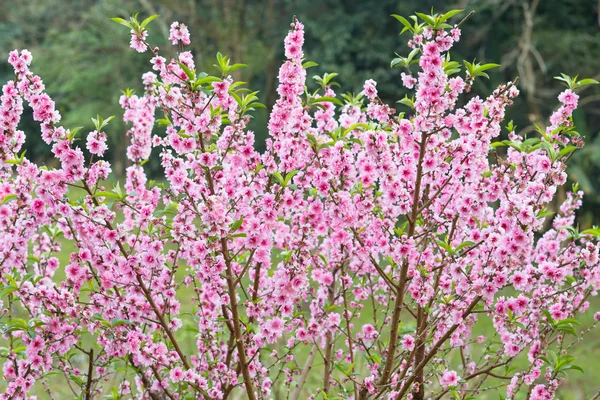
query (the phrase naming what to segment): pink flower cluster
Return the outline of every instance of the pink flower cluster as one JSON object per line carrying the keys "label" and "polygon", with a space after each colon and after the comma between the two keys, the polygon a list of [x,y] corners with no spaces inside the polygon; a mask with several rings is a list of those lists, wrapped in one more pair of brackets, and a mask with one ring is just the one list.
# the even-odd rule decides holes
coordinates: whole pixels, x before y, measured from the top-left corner
{"label": "pink flower cluster", "polygon": [[177,22],[173,22],[170,27],[170,32],[169,39],[173,45],[177,45],[180,41],[184,45],[188,45],[191,43],[190,38],[190,34],[187,26],[181,23]]}
{"label": "pink flower cluster", "polygon": [[146,39],[148,36],[148,31],[146,30],[139,32],[134,31],[132,28],[131,33],[130,47],[137,51],[137,52],[142,53],[148,50],[148,47],[146,43]]}

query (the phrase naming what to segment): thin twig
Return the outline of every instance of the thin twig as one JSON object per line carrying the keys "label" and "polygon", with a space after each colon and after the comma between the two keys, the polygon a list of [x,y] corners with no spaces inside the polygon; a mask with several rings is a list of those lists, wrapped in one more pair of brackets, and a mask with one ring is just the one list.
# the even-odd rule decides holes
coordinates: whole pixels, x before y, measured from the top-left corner
{"label": "thin twig", "polygon": [[89,356],[88,373],[86,387],[86,400],[91,400],[92,398],[91,388],[93,379],[93,369],[94,355],[94,351],[92,347],[87,355]]}

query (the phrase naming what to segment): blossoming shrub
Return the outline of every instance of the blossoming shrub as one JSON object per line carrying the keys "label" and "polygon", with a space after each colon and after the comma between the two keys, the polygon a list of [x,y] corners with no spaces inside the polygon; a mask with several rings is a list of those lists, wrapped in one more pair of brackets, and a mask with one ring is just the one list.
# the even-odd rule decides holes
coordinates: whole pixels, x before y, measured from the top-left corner
{"label": "blossoming shrub", "polygon": [[[579,369],[568,351],[582,333],[575,317],[586,310],[600,283],[597,228],[579,232],[573,221],[583,193],[574,188],[554,215],[546,208],[566,179],[565,162],[583,142],[573,127],[572,114],[577,105],[576,88],[596,81],[560,77],[567,86],[548,127],[525,139],[508,123],[508,140],[499,141],[506,109],[518,94],[516,81],[505,83],[483,98],[469,93],[474,79],[481,79],[496,64],[465,63],[466,77],[447,52],[460,37],[460,27],[448,22],[458,11],[445,14],[396,17],[412,35],[409,55],[392,60],[392,66],[405,67],[401,80],[415,94],[400,101],[407,111],[399,113],[379,100],[375,81],[367,80],[361,95],[335,95],[335,73],[316,78],[321,90],[306,92],[307,68],[315,64],[303,60],[304,26],[295,19],[285,40],[285,61],[280,68],[278,98],[268,122],[269,137],[264,155],[254,151],[255,134],[247,129],[251,111],[258,106],[257,97],[228,75],[241,66],[218,54],[216,77],[195,69],[187,28],[178,22],[171,25],[170,40],[179,48],[175,59],[166,60],[153,48],[152,70],[143,75],[144,94],[127,91],[120,99],[131,142],[127,154],[131,162],[123,187],[106,187],[111,165],[101,158],[107,147],[104,129],[110,119],[94,118],[96,129],[78,147],[77,132],[58,125],[61,117],[40,78],[30,71],[31,55],[26,49],[9,53],[16,77],[3,86],[0,117],[0,295],[4,399],[30,399],[32,391],[51,397],[57,382],[67,383],[76,398],[211,399],[321,398],[366,399],[478,398],[494,387],[506,398],[551,399],[568,372]],[[56,169],[36,165],[19,153],[26,136],[17,126],[26,101],[61,167]],[[144,21],[115,19],[132,30],[131,46],[141,53],[149,50],[147,25],[155,16]],[[160,152],[165,182],[148,181],[143,166],[152,150]],[[63,263],[58,258],[66,241],[76,248]],[[495,333],[482,337],[475,323],[493,325]],[[184,328],[193,332],[193,344],[186,342]]]}

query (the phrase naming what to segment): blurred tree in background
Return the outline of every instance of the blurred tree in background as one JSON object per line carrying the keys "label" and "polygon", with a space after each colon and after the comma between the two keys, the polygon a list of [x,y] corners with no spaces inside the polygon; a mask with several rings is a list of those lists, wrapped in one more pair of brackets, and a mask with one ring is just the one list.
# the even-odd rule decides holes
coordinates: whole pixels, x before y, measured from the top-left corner
{"label": "blurred tree in background", "polygon": [[[166,40],[170,23],[177,20],[189,26],[197,66],[201,70],[211,70],[217,50],[230,56],[234,62],[244,62],[251,67],[234,72],[254,90],[261,90],[260,98],[269,108],[275,101],[275,85],[279,65],[283,57],[282,41],[294,14],[305,23],[307,32],[306,58],[320,65],[309,71],[310,75],[338,71],[342,91],[360,91],[365,78],[377,79],[381,97],[391,104],[405,95],[400,83],[400,69],[389,69],[395,51],[405,55],[408,36],[398,36],[401,26],[390,14],[410,15],[416,10],[462,8],[476,11],[463,26],[463,38],[452,57],[461,60],[461,54],[477,54],[478,60],[502,63],[502,72],[491,74],[490,81],[480,80],[473,92],[477,93],[519,75],[522,94],[509,113],[521,133],[533,133],[534,122],[543,128],[561,86],[552,78],[562,72],[600,79],[600,19],[597,0],[364,0],[177,0],[29,0],[0,3],[0,49],[4,55],[14,48],[29,48],[35,57],[34,70],[39,71],[51,95],[56,99],[66,127],[84,126],[85,131],[92,129],[90,117],[116,115],[109,128],[111,152],[108,156],[117,175],[122,175],[127,162],[125,156],[127,127],[120,120],[122,113],[117,99],[125,88],[142,90],[140,75],[150,69],[149,54],[140,55],[128,49],[128,39],[120,27],[108,19],[115,16],[126,17],[138,11],[142,17],[152,14],[161,14],[151,27],[150,44],[176,51]],[[584,210],[580,217],[582,225],[590,225],[595,210],[600,209],[600,89],[592,86],[581,93],[581,109],[575,116],[576,124],[588,145],[570,161],[569,178],[580,183],[587,196]],[[29,156],[40,159],[50,156],[49,149],[35,133],[40,129],[26,117],[21,127],[28,133],[27,146]],[[259,110],[252,125],[257,133],[259,147],[263,147],[268,110]],[[0,79],[10,79],[12,73],[6,62],[0,65]],[[158,170],[158,157],[155,153],[153,161],[146,165],[150,172]]]}

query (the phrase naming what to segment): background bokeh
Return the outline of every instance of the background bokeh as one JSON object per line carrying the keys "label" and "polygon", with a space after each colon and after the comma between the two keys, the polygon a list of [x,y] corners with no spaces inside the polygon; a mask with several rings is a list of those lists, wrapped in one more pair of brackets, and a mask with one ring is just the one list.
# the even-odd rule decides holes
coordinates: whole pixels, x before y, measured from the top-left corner
{"label": "background bokeh", "polygon": [[[239,0],[0,0],[0,52],[5,55],[14,48],[28,48],[34,55],[33,70],[42,77],[63,116],[63,125],[70,128],[81,126],[88,130],[94,129],[90,117],[116,115],[107,128],[111,147],[107,156],[118,180],[127,165],[125,151],[128,141],[118,98],[125,88],[142,91],[141,74],[150,70],[150,53],[140,54],[128,48],[129,36],[125,28],[111,21],[110,17],[124,17],[139,11],[141,19],[151,14],[161,14],[150,26],[149,43],[161,47],[163,55],[174,55],[176,50],[167,40],[170,22],[179,21],[188,25],[198,70],[211,70],[217,50],[229,56],[233,61],[249,64],[248,68],[236,71],[234,78],[244,80],[252,90],[261,90],[259,95],[268,110],[258,110],[251,125],[257,134],[259,150],[264,147],[268,111],[275,101],[278,68],[283,58],[283,39],[295,14],[306,26],[305,53],[307,60],[318,62],[318,67],[309,70],[309,75],[338,72],[339,92],[359,92],[365,79],[376,79],[381,98],[392,104],[404,96],[399,69],[389,69],[395,52],[406,55],[408,35],[398,36],[402,26],[389,14],[411,15],[415,11],[461,9],[477,11],[464,23],[462,40],[452,52],[452,58],[501,63],[502,67],[491,72],[489,80],[479,79],[473,91],[486,95],[499,83],[519,76],[522,93],[508,114],[523,134],[532,133],[534,122],[543,128],[556,103],[556,96],[563,87],[553,77],[562,73],[600,80],[600,0]],[[574,115],[576,126],[588,144],[568,164],[569,181],[578,183],[585,193],[584,206],[578,217],[582,229],[600,221],[600,90],[599,86],[587,86],[580,94],[580,108]],[[600,348],[598,335],[588,336],[580,352],[587,374],[569,377],[569,383],[562,392],[566,398],[585,399],[597,392]],[[27,156],[39,162],[53,163],[49,149],[39,137],[39,128],[27,112],[20,126],[27,134]],[[13,79],[12,69],[5,61],[0,66],[0,81]],[[146,168],[155,178],[160,176],[158,160],[155,153]],[[558,201],[565,195],[559,192]]]}

